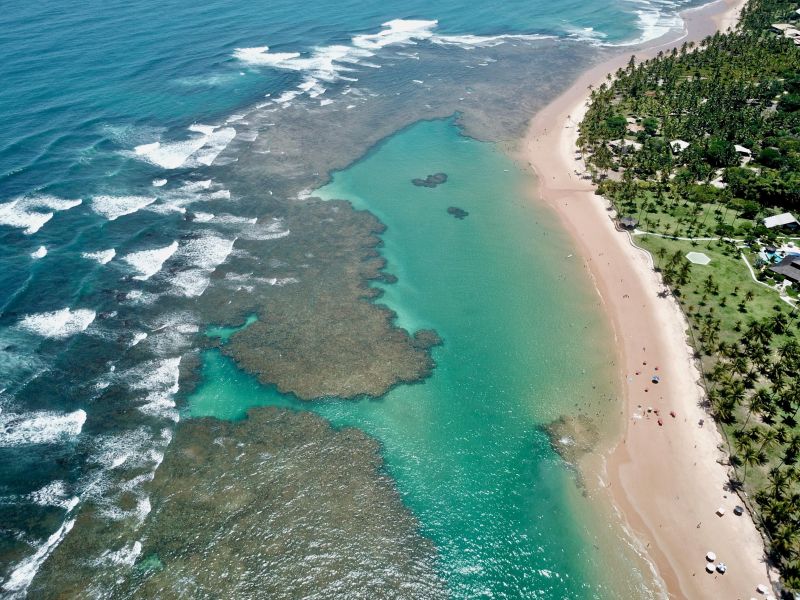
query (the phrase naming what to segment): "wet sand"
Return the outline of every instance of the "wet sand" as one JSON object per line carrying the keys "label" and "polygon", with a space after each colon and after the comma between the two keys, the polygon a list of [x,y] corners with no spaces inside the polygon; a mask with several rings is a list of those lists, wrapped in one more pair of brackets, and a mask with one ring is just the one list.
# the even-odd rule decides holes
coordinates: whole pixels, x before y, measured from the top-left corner
{"label": "wet sand", "polygon": [[[611,500],[657,570],[671,598],[751,598],[757,585],[769,581],[762,540],[749,515],[737,518],[732,511],[740,499],[725,489],[729,474],[721,436],[709,414],[702,408],[703,392],[697,382],[701,377],[686,338],[688,325],[675,299],[657,295],[666,289],[653,269],[651,255],[633,245],[628,234],[615,230],[606,200],[596,194],[590,181],[579,178],[583,168],[575,153],[578,124],[585,114],[590,85],[597,86],[629,60],[631,53],[642,59],[690,40],[696,41],[736,24],[743,0],[724,0],[684,12],[685,30],[679,38],[661,39],[646,49],[632,48],[584,73],[569,90],[534,117],[520,147],[521,159],[532,165],[538,176],[539,195],[558,213],[582,254],[585,268],[593,280],[614,329],[625,418],[622,435],[596,475],[611,494]],[[712,551],[729,566],[726,575],[705,573],[705,553]],[[658,424],[659,416],[646,411],[651,407],[659,410],[664,426]],[[650,382],[657,369],[662,381],[657,385]],[[721,506],[727,510],[723,518],[714,513]]]}

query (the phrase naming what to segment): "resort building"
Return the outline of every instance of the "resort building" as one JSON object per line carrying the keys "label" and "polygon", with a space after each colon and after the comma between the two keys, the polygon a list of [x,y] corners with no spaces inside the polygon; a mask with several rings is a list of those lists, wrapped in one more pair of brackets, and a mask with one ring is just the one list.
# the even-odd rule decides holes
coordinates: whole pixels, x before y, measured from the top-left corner
{"label": "resort building", "polygon": [[607,142],[610,148],[618,153],[623,153],[633,151],[638,151],[642,149],[642,144],[634,141],[623,139],[618,139]]}
{"label": "resort building", "polygon": [[800,256],[796,255],[790,255],[785,258],[773,266],[769,267],[769,270],[780,275],[794,283],[800,282]]}
{"label": "resort building", "polygon": [[638,220],[636,218],[629,216],[625,216],[618,220],[619,224],[623,229],[630,230],[634,230],[638,224]]}
{"label": "resort building", "polygon": [[769,229],[779,228],[793,231],[797,229],[800,224],[790,212],[781,214],[765,218],[763,222],[765,226]]}

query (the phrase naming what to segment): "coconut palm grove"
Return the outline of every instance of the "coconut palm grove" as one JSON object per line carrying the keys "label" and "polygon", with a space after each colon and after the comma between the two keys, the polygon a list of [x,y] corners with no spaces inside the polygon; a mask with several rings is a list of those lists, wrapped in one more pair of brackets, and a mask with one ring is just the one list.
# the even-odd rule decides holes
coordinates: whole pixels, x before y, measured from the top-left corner
{"label": "coconut palm grove", "polygon": [[678,298],[690,326],[690,335],[702,372],[709,406],[730,447],[730,487],[751,508],[787,590],[800,590],[800,345],[798,341],[798,283],[790,267],[800,256],[800,236],[793,213],[800,209],[800,35],[800,5],[786,0],[752,0],[745,8],[738,28],[639,63],[633,56],[628,65],[595,90],[577,142],[586,165],[585,179],[591,177],[615,210],[620,226],[630,230],[636,243],[650,251],[668,292]]}

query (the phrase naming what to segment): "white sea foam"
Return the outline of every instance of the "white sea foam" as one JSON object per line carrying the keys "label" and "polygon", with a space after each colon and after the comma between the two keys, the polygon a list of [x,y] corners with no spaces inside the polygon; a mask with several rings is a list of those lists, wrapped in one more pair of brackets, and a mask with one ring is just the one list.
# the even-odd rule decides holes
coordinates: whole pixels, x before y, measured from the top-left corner
{"label": "white sea foam", "polygon": [[156,198],[147,196],[119,196],[102,195],[96,196],[92,199],[92,209],[97,213],[112,221],[120,217],[134,213],[147,206],[155,202]]}
{"label": "white sea foam", "polygon": [[3,585],[2,589],[16,596],[24,597],[26,591],[36,573],[42,564],[69,532],[75,524],[75,519],[71,519],[64,522],[59,529],[50,536],[47,541],[42,544],[33,555],[25,559],[16,565],[11,573]]}
{"label": "white sea foam", "polygon": [[[381,68],[380,64],[364,60],[376,55],[380,50],[389,46],[408,45],[426,41],[434,44],[458,46],[465,49],[498,45],[506,42],[538,40],[553,37],[534,34],[510,34],[489,36],[467,35],[443,35],[435,33],[438,22],[433,20],[394,19],[383,23],[379,32],[352,36],[350,45],[334,45],[315,48],[305,54],[298,52],[271,52],[269,46],[234,49],[234,57],[241,61],[252,65],[305,73],[305,78],[296,90],[286,91],[274,101],[286,107],[297,95],[304,94],[315,99],[326,91],[319,82],[358,81],[353,76],[347,76],[359,67]],[[420,58],[413,55],[409,58]]]}
{"label": "white sea foam", "polygon": [[[234,273],[226,273],[224,280],[239,283],[264,284],[278,287],[282,287],[289,284],[298,283],[298,279],[291,277],[278,278],[274,277],[270,278],[264,277],[254,277],[251,272],[246,274]],[[254,289],[252,285],[239,286],[250,291]]]}
{"label": "white sea foam", "polygon": [[167,184],[167,179],[161,178],[157,179],[152,180],[152,186],[155,187],[162,187]]}
{"label": "white sea foam", "polygon": [[149,361],[123,373],[122,377],[127,381],[130,388],[139,391],[143,390],[154,393],[176,393],[178,389],[179,368],[181,360],[180,356],[164,359]]}
{"label": "white sea foam", "polygon": [[76,309],[64,308],[56,311],[26,315],[20,322],[20,327],[41,336],[51,338],[65,338],[86,330],[96,317],[96,312],[89,309]]}
{"label": "white sea foam", "polygon": [[241,230],[241,236],[243,239],[263,241],[282,238],[290,235],[290,230],[285,228],[283,219],[275,218],[267,222],[257,223]]}
{"label": "white sea foam", "polygon": [[168,246],[135,252],[125,255],[122,260],[132,266],[139,273],[133,277],[138,280],[146,280],[162,269],[163,263],[175,253],[179,246],[177,240]]}
{"label": "white sea foam", "polygon": [[654,5],[647,3],[647,8],[636,10],[637,18],[637,26],[642,32],[639,38],[634,40],[616,44],[607,44],[611,46],[620,46],[637,45],[654,40],[672,31],[678,30],[683,27],[683,21],[679,14],[674,12],[661,11]]}
{"label": "white sea foam", "polygon": [[241,131],[241,130],[237,132],[237,139],[241,141],[252,142],[256,140],[259,136],[259,132],[255,130],[249,130]]}
{"label": "white sea foam", "polygon": [[79,502],[79,498],[68,494],[65,482],[56,480],[29,494],[28,499],[35,504],[42,506],[53,506],[62,508],[70,512]]}
{"label": "white sea foam", "polygon": [[129,302],[136,305],[146,305],[151,304],[158,300],[159,296],[158,294],[147,292],[140,290],[132,290],[126,293],[125,301]]}
{"label": "white sea foam", "polygon": [[182,167],[209,166],[236,135],[236,130],[232,127],[221,127],[199,124],[194,124],[187,129],[194,134],[186,140],[165,142],[160,141],[139,145],[134,148],[134,153],[149,162],[165,169],[174,169]]}
{"label": "white sea foam", "polygon": [[193,158],[199,165],[209,166],[216,160],[219,155],[236,136],[236,130],[232,127],[223,127],[208,134],[206,142],[195,155]]}
{"label": "white sea foam", "polygon": [[137,345],[148,337],[148,334],[145,332],[135,332],[129,346],[133,347]]}
{"label": "white sea foam", "polygon": [[226,200],[231,198],[230,191],[223,189],[213,189],[220,187],[211,180],[189,182],[174,190],[167,192],[160,196],[160,201],[148,209],[159,214],[179,213],[185,214],[187,208],[194,203],[222,199]]}
{"label": "white sea foam", "polygon": [[180,365],[181,357],[177,357],[153,361],[149,361],[129,371],[124,374],[129,386],[133,390],[147,392],[143,403],[138,407],[140,411],[151,416],[165,418],[178,422],[178,415],[173,397],[179,390]]}
{"label": "white sea foam", "polygon": [[46,256],[47,254],[47,249],[46,247],[42,245],[36,250],[30,254],[31,258],[36,259],[40,259]]}
{"label": "white sea foam", "polygon": [[254,217],[245,217],[228,214],[222,214],[218,215],[211,215],[213,222],[228,225],[252,225],[256,224],[258,219]]}
{"label": "white sea foam", "polygon": [[124,464],[134,469],[151,464],[151,451],[154,441],[151,433],[145,426],[140,428],[117,435],[98,438],[94,441],[99,451],[92,457],[95,463],[107,469],[116,469]]}
{"label": "white sea foam", "polygon": [[102,554],[97,562],[100,564],[112,564],[117,565],[132,566],[142,551],[142,545],[140,541],[136,541],[131,544],[127,545],[116,551],[106,551]]}
{"label": "white sea foam", "polygon": [[355,46],[372,50],[376,50],[387,46],[412,43],[416,40],[423,40],[433,38],[433,31],[439,22],[435,20],[419,20],[395,19],[382,24],[383,29],[375,34],[364,34],[355,36],[352,41]]}
{"label": "white sea foam", "polygon": [[35,233],[54,216],[54,212],[68,210],[81,204],[81,199],[69,200],[47,195],[36,195],[16,198],[6,203],[0,203],[0,224],[21,229],[27,236]]}
{"label": "white sea foam", "polygon": [[93,252],[86,252],[82,253],[82,257],[90,260],[94,260],[103,265],[108,263],[114,258],[116,254],[116,250],[114,248]]}
{"label": "white sea foam", "polygon": [[0,412],[0,447],[8,447],[29,444],[48,444],[76,437],[81,431],[86,418],[86,411],[78,410],[70,413],[58,413],[46,411],[42,411],[20,414]]}
{"label": "white sea foam", "polygon": [[316,80],[331,82],[338,80],[343,72],[353,71],[352,67],[344,64],[357,64],[359,59],[372,56],[373,52],[352,46],[338,45],[315,48],[310,54],[304,56],[297,52],[277,53],[270,52],[268,46],[248,48],[239,48],[234,51],[234,56],[241,61],[258,66],[266,66],[279,69],[309,73]]}
{"label": "white sea foam", "polygon": [[188,241],[180,248],[178,257],[184,261],[190,268],[181,271],[170,278],[174,293],[189,297],[197,297],[203,294],[210,282],[210,275],[218,266],[224,262],[232,251],[235,240],[220,237],[210,233]]}

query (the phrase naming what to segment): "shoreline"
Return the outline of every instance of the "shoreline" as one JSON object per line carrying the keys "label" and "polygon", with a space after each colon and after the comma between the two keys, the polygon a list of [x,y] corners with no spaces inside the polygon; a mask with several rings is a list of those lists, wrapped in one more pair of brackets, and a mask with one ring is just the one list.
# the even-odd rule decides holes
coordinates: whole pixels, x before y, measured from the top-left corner
{"label": "shoreline", "polygon": [[[758,584],[772,580],[765,561],[763,541],[748,513],[739,518],[731,511],[740,501],[736,494],[725,490],[729,468],[719,462],[727,459],[721,434],[702,405],[705,395],[699,383],[701,376],[687,338],[688,324],[677,302],[670,296],[657,296],[665,287],[654,270],[651,255],[634,244],[629,235],[615,230],[604,198],[595,194],[594,185],[575,174],[584,170],[576,154],[577,127],[586,111],[589,85],[597,86],[636,54],[637,62],[687,41],[695,41],[735,26],[746,0],[720,0],[681,12],[685,29],[678,38],[665,36],[645,47],[630,47],[584,72],[570,88],[533,117],[516,155],[532,167],[537,177],[537,196],[556,212],[578,248],[613,329],[624,418],[621,435],[613,442],[596,475],[622,519],[622,526],[633,534],[659,575],[670,597],[750,598]],[[714,550],[729,568],[725,576],[705,573],[705,553]],[[647,407],[661,409],[664,426],[646,412]],[[657,387],[649,382],[655,366],[663,380]],[[724,518],[714,514],[719,506],[727,509]]]}

